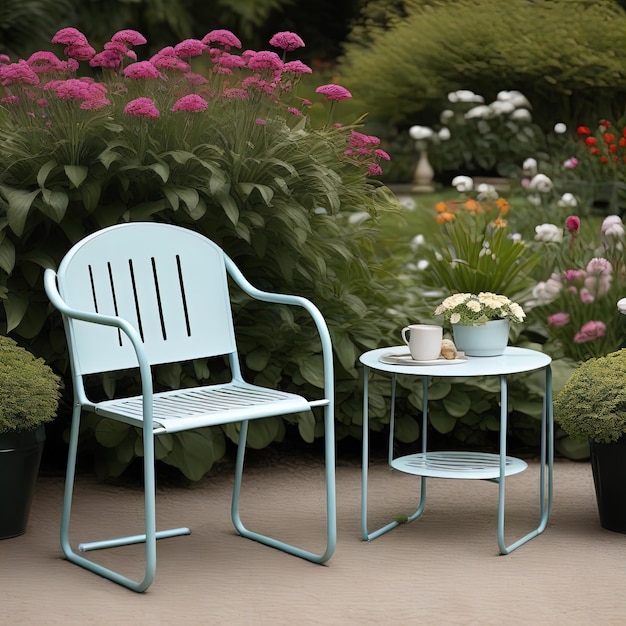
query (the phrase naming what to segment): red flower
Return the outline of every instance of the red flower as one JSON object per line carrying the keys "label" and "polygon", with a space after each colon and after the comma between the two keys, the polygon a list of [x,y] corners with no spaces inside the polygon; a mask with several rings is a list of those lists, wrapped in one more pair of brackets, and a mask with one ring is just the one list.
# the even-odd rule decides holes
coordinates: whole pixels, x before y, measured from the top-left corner
{"label": "red flower", "polygon": [[596,145],[597,141],[595,137],[588,136],[585,140],[586,145],[591,146],[592,146]]}
{"label": "red flower", "polygon": [[604,142],[608,144],[613,143],[615,140],[616,139],[614,134],[610,133],[604,133],[603,138]]}
{"label": "red flower", "polygon": [[591,132],[589,128],[585,126],[579,126],[577,129],[577,133],[580,135],[589,135]]}
{"label": "red flower", "polygon": [[600,126],[605,128],[609,128],[611,126],[611,122],[607,120],[600,120],[599,125]]}
{"label": "red flower", "polygon": [[600,157],[600,161],[603,163],[606,163],[608,160],[607,156],[603,155]]}
{"label": "red flower", "polygon": [[601,154],[600,153],[600,152],[597,148],[593,148],[590,150],[590,154],[595,155]]}

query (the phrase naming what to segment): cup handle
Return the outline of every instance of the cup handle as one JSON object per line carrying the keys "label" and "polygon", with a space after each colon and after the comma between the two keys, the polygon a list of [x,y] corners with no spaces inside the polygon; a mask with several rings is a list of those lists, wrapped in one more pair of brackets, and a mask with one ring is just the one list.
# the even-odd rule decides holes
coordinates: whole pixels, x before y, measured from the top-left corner
{"label": "cup handle", "polygon": [[401,334],[402,338],[404,342],[407,346],[409,345],[409,341],[407,338],[407,331],[411,331],[409,327],[406,327],[402,329]]}

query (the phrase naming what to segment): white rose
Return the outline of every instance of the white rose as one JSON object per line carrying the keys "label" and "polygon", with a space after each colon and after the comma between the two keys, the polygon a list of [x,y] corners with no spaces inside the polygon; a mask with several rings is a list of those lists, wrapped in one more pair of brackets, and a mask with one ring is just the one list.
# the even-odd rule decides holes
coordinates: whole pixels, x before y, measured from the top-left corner
{"label": "white rose", "polygon": [[450,139],[451,135],[450,131],[448,128],[444,127],[439,130],[438,134],[438,138],[442,141],[446,141]]}
{"label": "white rose", "polygon": [[433,134],[433,130],[428,127],[417,125],[413,125],[409,130],[409,134],[412,139],[417,140],[421,140],[430,138]]}
{"label": "white rose", "polygon": [[554,132],[557,134],[563,134],[567,132],[567,126],[563,123],[556,123],[554,127]]}
{"label": "white rose", "polygon": [[494,186],[486,183],[480,183],[477,188],[477,197],[478,201],[497,200],[499,196]]}
{"label": "white rose", "polygon": [[461,193],[468,192],[472,191],[474,183],[472,178],[468,176],[456,176],[452,181],[452,185],[457,191]]}
{"label": "white rose", "polygon": [[456,324],[460,321],[461,317],[459,313],[453,313],[450,318],[450,323],[452,324]]}
{"label": "white rose", "polygon": [[623,238],[625,234],[625,228],[623,223],[620,217],[616,215],[612,215],[605,218],[601,226],[601,230],[602,234],[606,237],[613,238]]}
{"label": "white rose", "polygon": [[531,190],[536,191],[540,193],[546,193],[552,190],[554,185],[550,178],[543,174],[536,174],[530,181],[528,187]]}
{"label": "white rose", "polygon": [[530,112],[524,108],[520,108],[513,111],[510,118],[517,121],[528,122],[532,121],[532,117]]}
{"label": "white rose", "polygon": [[547,304],[553,302],[558,297],[562,290],[563,286],[557,275],[553,275],[549,280],[540,282],[533,288],[532,295],[536,300],[535,304]]}
{"label": "white rose", "polygon": [[484,105],[480,105],[472,108],[464,114],[465,119],[480,118],[486,118],[492,116],[492,112],[489,106]]}
{"label": "white rose", "polygon": [[[458,90],[453,94],[449,94],[448,99],[452,102],[484,103],[484,99],[483,97],[469,90]],[[453,95],[455,99],[454,100],[449,96]]]}
{"label": "white rose", "polygon": [[563,235],[563,230],[555,225],[547,223],[535,226],[535,240],[545,242],[554,242],[558,243],[562,241]]}
{"label": "white rose", "polygon": [[577,201],[574,195],[570,193],[564,193],[561,198],[558,202],[558,206],[563,207],[577,207]]}
{"label": "white rose", "polygon": [[626,316],[626,298],[621,298],[617,303],[617,307],[620,313],[625,314]]}
{"label": "white rose", "polygon": [[453,111],[449,109],[446,109],[441,112],[440,117],[440,123],[445,124],[454,118],[455,115]]}
{"label": "white rose", "polygon": [[495,115],[510,114],[516,109],[512,102],[508,101],[494,101],[489,106],[490,109]]}
{"label": "white rose", "polygon": [[533,176],[537,174],[538,170],[538,164],[536,159],[532,158],[528,158],[524,160],[522,168],[524,175],[529,176]]}

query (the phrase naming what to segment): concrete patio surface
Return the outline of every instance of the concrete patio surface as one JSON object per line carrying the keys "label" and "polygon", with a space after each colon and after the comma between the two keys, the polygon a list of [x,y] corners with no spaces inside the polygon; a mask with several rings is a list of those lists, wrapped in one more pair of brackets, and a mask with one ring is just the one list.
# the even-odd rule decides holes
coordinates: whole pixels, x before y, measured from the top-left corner
{"label": "concrete patio surface", "polygon": [[[430,480],[424,517],[365,544],[360,537],[360,467],[358,458],[339,459],[337,464],[338,548],[326,566],[315,565],[237,536],[229,519],[232,474],[227,464],[199,482],[187,486],[168,479],[158,487],[158,523],[161,528],[189,525],[192,535],[159,541],[156,581],[145,594],[136,594],[64,560],[58,542],[63,476],[45,473],[39,479],[26,535],[0,542],[0,624],[127,625],[481,625],[626,625],[626,535],[603,530],[599,524],[589,463],[558,460],[554,469],[554,511],[546,532],[506,557],[498,554],[496,535],[497,485],[481,481]],[[315,551],[323,548],[323,467],[316,455],[253,454],[243,491],[242,518],[251,529],[273,532]],[[142,507],[141,489],[136,483],[106,484],[84,474],[78,480],[76,514],[72,532],[77,542],[141,531],[136,518]],[[420,480],[389,470],[383,458],[374,460],[370,470],[370,514],[372,527],[415,509]],[[531,461],[527,472],[507,478],[506,540],[523,535],[538,522],[538,463]],[[141,577],[142,549],[136,546],[89,553],[102,562],[120,567],[131,576]]]}

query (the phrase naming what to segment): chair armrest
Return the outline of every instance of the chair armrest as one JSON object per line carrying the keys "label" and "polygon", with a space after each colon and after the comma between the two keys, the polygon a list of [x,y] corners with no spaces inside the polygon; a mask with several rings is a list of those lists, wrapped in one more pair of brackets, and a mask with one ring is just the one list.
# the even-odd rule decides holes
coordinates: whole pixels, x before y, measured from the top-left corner
{"label": "chair armrest", "polygon": [[[151,369],[143,347],[143,343],[137,331],[128,321],[120,317],[107,315],[74,309],[66,304],[58,290],[55,271],[49,268],[44,271],[44,289],[53,306],[58,309],[61,313],[69,318],[91,323],[115,327],[124,332],[131,342],[136,354],[140,372],[142,391],[144,399],[144,420],[146,416],[146,399],[152,404],[153,385]],[[147,427],[151,430],[152,411],[151,406],[148,420],[151,424]]]}
{"label": "chair armrest", "polygon": [[228,273],[240,288],[249,296],[260,301],[279,304],[299,306],[305,309],[311,316],[316,326],[322,345],[322,353],[324,364],[324,387],[328,394],[333,393],[334,385],[333,360],[333,353],[330,335],[326,322],[318,307],[309,300],[300,296],[268,292],[257,289],[249,282],[231,259],[225,253],[224,258]]}

